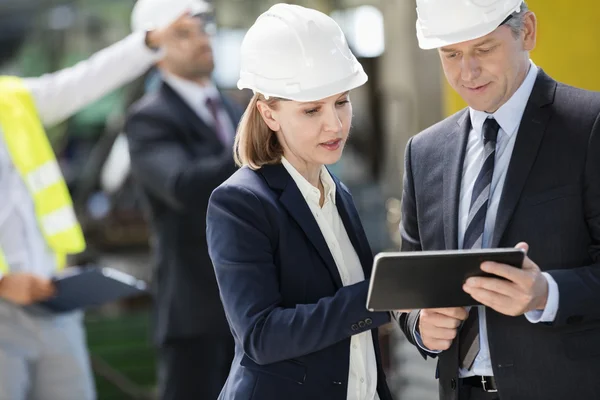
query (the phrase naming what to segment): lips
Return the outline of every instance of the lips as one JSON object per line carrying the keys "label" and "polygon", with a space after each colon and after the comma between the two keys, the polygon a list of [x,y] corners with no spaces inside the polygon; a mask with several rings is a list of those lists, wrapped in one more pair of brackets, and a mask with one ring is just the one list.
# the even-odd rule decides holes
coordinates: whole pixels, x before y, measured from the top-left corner
{"label": "lips", "polygon": [[320,145],[328,150],[336,150],[339,148],[342,141],[342,139],[335,139],[333,140],[321,143]]}
{"label": "lips", "polygon": [[490,84],[488,83],[480,86],[471,87],[463,86],[467,89],[471,91],[480,91],[486,88]]}

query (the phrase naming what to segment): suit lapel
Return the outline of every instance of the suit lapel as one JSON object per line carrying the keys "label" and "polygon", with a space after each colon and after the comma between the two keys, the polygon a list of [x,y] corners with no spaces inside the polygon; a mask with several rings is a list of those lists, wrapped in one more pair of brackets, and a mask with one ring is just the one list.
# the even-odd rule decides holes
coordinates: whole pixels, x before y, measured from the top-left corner
{"label": "suit lapel", "polygon": [[514,212],[535,160],[552,112],[550,107],[544,107],[553,102],[557,83],[540,69],[520,124],[517,137],[508,169],[497,214],[493,237],[491,243],[491,247],[498,246]]}
{"label": "suit lapel", "polygon": [[454,130],[448,132],[445,148],[444,157],[443,190],[443,204],[444,226],[445,249],[458,249],[458,223],[459,201],[462,178],[462,173],[467,141],[471,128],[471,124],[468,109],[466,109],[460,117]]}
{"label": "suit lapel", "polygon": [[298,224],[317,251],[327,267],[332,278],[338,288],[343,286],[339,272],[332,255],[317,223],[309,207],[297,186],[282,164],[278,164],[263,167],[259,170],[271,188],[281,191],[280,201],[292,217]]}
{"label": "suit lapel", "polygon": [[365,237],[358,236],[358,233],[363,231],[359,216],[355,208],[350,194],[341,184],[337,178],[332,176],[336,184],[336,206],[339,214],[347,233],[356,252],[359,257],[366,279],[370,278],[373,260],[370,247]]}

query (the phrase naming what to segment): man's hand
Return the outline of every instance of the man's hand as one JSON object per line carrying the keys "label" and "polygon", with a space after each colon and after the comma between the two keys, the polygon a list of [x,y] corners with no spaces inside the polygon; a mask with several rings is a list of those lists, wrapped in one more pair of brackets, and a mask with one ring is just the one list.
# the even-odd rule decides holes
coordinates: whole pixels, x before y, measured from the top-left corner
{"label": "man's hand", "polygon": [[17,273],[9,273],[0,279],[0,297],[19,305],[27,305],[50,298],[54,294],[55,290],[50,280],[39,277],[29,273]]}
{"label": "man's hand", "polygon": [[155,29],[147,32],[146,41],[147,46],[153,49],[158,49],[171,37],[177,37],[176,32],[185,31],[195,28],[197,29],[198,21],[188,13],[182,15],[176,20],[168,26]]}
{"label": "man's hand", "polygon": [[419,321],[419,332],[424,346],[428,349],[434,351],[443,351],[449,348],[457,334],[457,330],[463,321],[467,319],[468,313],[465,308],[460,307],[456,308],[426,309],[421,310]]}
{"label": "man's hand", "polygon": [[[544,310],[548,299],[548,283],[540,269],[529,257],[525,256],[522,269],[512,267],[508,265],[491,262],[482,263],[481,269],[485,272],[497,275],[507,280],[485,277],[472,277],[467,280],[462,288],[476,300],[502,314],[510,316],[519,316],[534,310]],[[528,251],[528,244],[520,243],[515,247]]]}

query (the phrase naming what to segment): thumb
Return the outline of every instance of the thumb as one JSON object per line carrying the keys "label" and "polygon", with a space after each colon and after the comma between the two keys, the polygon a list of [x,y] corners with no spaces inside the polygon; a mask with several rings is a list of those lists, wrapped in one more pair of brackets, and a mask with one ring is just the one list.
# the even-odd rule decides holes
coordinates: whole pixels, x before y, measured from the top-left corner
{"label": "thumb", "polygon": [[527,256],[527,254],[529,249],[529,245],[528,244],[524,242],[519,242],[515,247],[515,248],[524,250],[525,251],[525,255],[522,267],[525,270],[536,270],[540,268]]}
{"label": "thumb", "polygon": [[515,248],[524,250],[526,255],[527,255],[529,249],[529,245],[525,242],[519,242],[515,247]]}

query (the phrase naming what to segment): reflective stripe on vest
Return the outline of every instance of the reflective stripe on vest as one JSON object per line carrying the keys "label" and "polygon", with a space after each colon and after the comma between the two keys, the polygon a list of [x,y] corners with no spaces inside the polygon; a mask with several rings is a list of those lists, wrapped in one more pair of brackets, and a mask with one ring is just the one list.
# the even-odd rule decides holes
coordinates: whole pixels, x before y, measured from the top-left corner
{"label": "reflective stripe on vest", "polygon": [[[0,123],[2,134],[12,161],[27,187],[32,197],[39,227],[48,245],[56,254],[58,268],[64,267],[66,255],[82,252],[85,248],[85,242],[80,225],[77,221],[68,189],[46,134],[37,113],[33,98],[23,83],[21,79],[13,77],[0,77]],[[8,269],[3,255],[0,249],[0,272],[6,273]]]}

